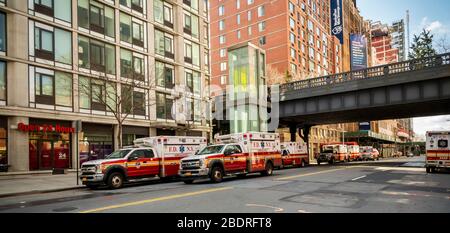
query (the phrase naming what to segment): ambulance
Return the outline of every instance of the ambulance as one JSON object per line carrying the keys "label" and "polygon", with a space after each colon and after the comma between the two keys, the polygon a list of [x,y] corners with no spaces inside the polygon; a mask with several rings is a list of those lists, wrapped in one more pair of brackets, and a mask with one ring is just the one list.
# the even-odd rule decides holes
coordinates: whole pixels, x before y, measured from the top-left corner
{"label": "ambulance", "polygon": [[125,182],[143,181],[149,178],[158,177],[165,180],[178,176],[178,171],[181,159],[193,155],[199,150],[207,145],[206,138],[200,137],[177,137],[162,136],[158,137],[152,137],[136,139],[133,146],[116,151],[100,160],[89,161],[82,164],[80,178],[83,184],[90,188],[94,189],[105,184],[112,189],[116,189],[121,188]]}
{"label": "ambulance", "polygon": [[290,142],[284,142],[286,143],[281,143],[282,163],[282,168],[289,166],[298,167],[303,167],[309,164],[309,158],[307,150],[307,146],[306,143]]}
{"label": "ambulance", "polygon": [[426,137],[426,169],[427,173],[432,173],[436,171],[436,169],[445,168],[450,168],[450,147],[449,143],[450,139],[450,131],[435,131],[433,132],[427,132]]}
{"label": "ambulance", "polygon": [[190,184],[199,179],[203,179],[207,178],[216,183],[222,182],[224,177],[235,175],[241,177],[251,173],[260,173],[266,176],[272,175],[274,168],[281,167],[281,160],[280,140],[278,134],[270,133],[251,132],[249,133],[242,133],[219,136],[215,137],[215,144],[204,148],[194,155],[182,159],[180,164],[179,175],[186,184]]}
{"label": "ambulance", "polygon": [[326,144],[322,144],[321,147],[321,151],[317,158],[316,157],[317,161],[318,165],[319,165],[324,162],[328,162],[329,164],[333,164],[337,162],[346,162],[350,161],[350,157],[348,152],[348,148],[346,144],[344,143],[328,143]]}
{"label": "ambulance", "polygon": [[357,142],[346,142],[348,153],[350,157],[350,161],[357,161],[362,160],[361,154],[360,151],[360,147]]}

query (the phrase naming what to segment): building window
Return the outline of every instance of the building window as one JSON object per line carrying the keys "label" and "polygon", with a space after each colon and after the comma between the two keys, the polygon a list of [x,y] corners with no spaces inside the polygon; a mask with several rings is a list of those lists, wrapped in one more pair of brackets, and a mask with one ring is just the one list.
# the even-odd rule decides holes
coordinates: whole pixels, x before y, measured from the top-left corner
{"label": "building window", "polygon": [[155,53],[159,55],[164,56],[168,58],[174,59],[173,39],[173,36],[167,33],[157,30],[155,30]]}
{"label": "building window", "polygon": [[247,4],[250,5],[254,3],[254,0],[247,0]]}
{"label": "building window", "polygon": [[221,31],[225,29],[225,21],[224,20],[220,20],[219,23],[219,30]]}
{"label": "building window", "polygon": [[0,51],[2,52],[6,52],[6,45],[7,47],[6,41],[7,37],[6,32],[6,14],[2,12],[0,12]]}
{"label": "building window", "polygon": [[79,88],[80,108],[93,110],[100,111],[105,111],[110,108],[116,109],[117,102],[116,97],[117,97],[115,84],[110,82],[102,81],[104,80],[91,79],[86,77],[80,76],[79,79]]}
{"label": "building window", "polygon": [[259,32],[261,32],[265,30],[266,26],[265,21],[263,21],[258,24],[258,28]]}
{"label": "building window", "polygon": [[145,91],[137,91],[132,89],[134,88],[128,85],[122,85],[121,92],[121,96],[122,102],[121,109],[123,113],[127,114],[131,114],[135,115],[144,116],[146,115],[146,104]]}
{"label": "building window", "polygon": [[295,21],[291,16],[289,20],[290,28],[293,29],[295,28]]}
{"label": "building window", "polygon": [[296,57],[296,52],[294,48],[291,48],[290,51],[290,55],[292,59],[295,59]]}
{"label": "building window", "polygon": [[143,7],[144,9],[143,2],[145,1],[141,0],[120,0],[120,4],[127,7],[132,9],[133,10],[143,13]]}
{"label": "building window", "polygon": [[78,25],[83,28],[114,38],[115,36],[115,13],[113,8],[104,5],[92,0],[78,0]]}
{"label": "building window", "polygon": [[185,72],[186,84],[186,85],[190,92],[195,94],[199,95],[201,91],[201,77],[200,73],[188,70],[188,71]]}
{"label": "building window", "polygon": [[193,10],[197,12],[198,10],[198,0],[183,0],[183,3],[188,6],[192,8]]}
{"label": "building window", "polygon": [[35,28],[35,55],[40,58],[50,60],[54,60],[54,43],[53,39],[54,39],[52,30],[50,31],[36,27]]}
{"label": "building window", "polygon": [[220,64],[221,70],[222,71],[226,71],[227,69],[227,62],[223,62]]}
{"label": "building window", "polygon": [[35,73],[35,102],[41,104],[50,105],[54,105],[68,107],[72,107],[72,75],[67,73],[55,72],[54,75]]}
{"label": "building window", "polygon": [[187,12],[184,12],[184,29],[183,27],[184,32],[196,38],[199,38],[199,18],[195,15],[193,15]]}
{"label": "building window", "polygon": [[248,35],[251,36],[252,34],[252,28],[250,25],[248,28]]}
{"label": "building window", "polygon": [[223,35],[222,34],[219,38],[219,40],[220,44],[224,44],[226,40],[225,41],[225,36]]}
{"label": "building window", "polygon": [[289,1],[289,9],[290,13],[294,13],[295,9],[295,5]]}
{"label": "building window", "polygon": [[252,16],[252,12],[250,11],[248,11],[247,14],[248,21],[251,21]]}
{"label": "building window", "polygon": [[172,111],[173,103],[173,99],[169,98],[170,95],[162,93],[156,93],[156,98],[157,118],[160,119],[173,120]]}
{"label": "building window", "polygon": [[164,1],[158,0],[154,0],[154,20],[159,23],[171,28],[173,28],[173,6],[170,4]]}
{"label": "building window", "polygon": [[130,50],[121,49],[121,77],[143,81],[145,77],[144,74],[144,59],[133,55],[133,52],[129,51]]}
{"label": "building window", "polygon": [[174,85],[175,76],[174,75],[174,67],[170,65],[168,65],[158,61],[155,62],[155,66],[156,86],[168,89],[173,89]]}
{"label": "building window", "polygon": [[34,0],[34,8],[35,12],[52,17],[68,22],[71,22],[71,0]]}
{"label": "building window", "polygon": [[143,22],[140,21],[132,18],[132,17],[126,14],[122,13],[120,15],[120,37],[121,41],[125,42],[142,47],[144,47],[144,27]]}
{"label": "building window", "polygon": [[95,71],[108,73],[114,75],[116,71],[115,67],[115,46],[108,44],[82,36],[79,36],[79,66],[82,68],[90,69]]}
{"label": "building window", "polygon": [[258,9],[258,17],[263,17],[265,14],[265,7],[263,6],[259,6]]}
{"label": "building window", "polygon": [[6,101],[7,95],[7,84],[6,80],[7,80],[6,66],[6,62],[2,61],[0,61],[0,101]]}
{"label": "building window", "polygon": [[220,49],[220,57],[222,57],[222,58],[226,56],[226,49]]}
{"label": "building window", "polygon": [[293,44],[295,44],[295,33],[294,35],[291,31],[290,34],[290,42]]}
{"label": "building window", "polygon": [[236,9],[240,9],[240,0],[236,0]]}
{"label": "building window", "polygon": [[239,29],[237,32],[237,38],[240,39],[241,37],[241,31]]}
{"label": "building window", "polygon": [[221,85],[226,85],[227,77],[226,76],[222,76],[221,75],[220,80]]}
{"label": "building window", "polygon": [[240,18],[240,14],[237,14],[236,18],[237,16],[237,24],[239,25],[241,22]]}
{"label": "building window", "polygon": [[72,43],[67,43],[72,41],[72,33],[68,31],[62,30],[58,28],[52,28],[46,27],[46,29],[39,27],[35,27],[34,30],[34,44],[34,51],[30,51],[30,54],[38,58],[48,60],[54,61],[66,64],[72,64]]}
{"label": "building window", "polygon": [[221,5],[221,7],[220,5],[218,9],[219,13],[219,16],[223,16],[224,14],[225,9],[223,5]]}
{"label": "building window", "polygon": [[260,37],[259,40],[259,44],[261,45],[265,45],[266,43],[266,37],[264,36],[262,37]]}

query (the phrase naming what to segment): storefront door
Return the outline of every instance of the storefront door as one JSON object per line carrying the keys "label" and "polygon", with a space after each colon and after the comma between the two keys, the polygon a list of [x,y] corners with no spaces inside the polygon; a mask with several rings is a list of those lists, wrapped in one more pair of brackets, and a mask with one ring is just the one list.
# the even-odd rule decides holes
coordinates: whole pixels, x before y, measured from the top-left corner
{"label": "storefront door", "polygon": [[50,170],[54,168],[69,168],[70,164],[70,143],[67,141],[62,141],[40,140],[30,140],[30,146],[29,150],[30,158],[30,170]]}

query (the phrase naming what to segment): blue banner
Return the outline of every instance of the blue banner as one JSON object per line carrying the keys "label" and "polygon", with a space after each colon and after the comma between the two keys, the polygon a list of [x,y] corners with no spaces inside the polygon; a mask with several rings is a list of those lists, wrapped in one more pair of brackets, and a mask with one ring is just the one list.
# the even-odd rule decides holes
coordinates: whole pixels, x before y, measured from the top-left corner
{"label": "blue banner", "polygon": [[358,34],[351,34],[350,37],[351,62],[351,70],[355,70],[366,69],[367,67],[367,40],[365,36]]}
{"label": "blue banner", "polygon": [[371,123],[369,122],[360,122],[359,125],[359,130],[362,131],[370,131],[371,129]]}
{"label": "blue banner", "polygon": [[335,36],[339,39],[341,44],[345,43],[344,42],[343,33],[344,26],[343,21],[343,9],[342,0],[331,0],[331,7],[330,5],[331,12],[330,17],[331,15],[331,34]]}

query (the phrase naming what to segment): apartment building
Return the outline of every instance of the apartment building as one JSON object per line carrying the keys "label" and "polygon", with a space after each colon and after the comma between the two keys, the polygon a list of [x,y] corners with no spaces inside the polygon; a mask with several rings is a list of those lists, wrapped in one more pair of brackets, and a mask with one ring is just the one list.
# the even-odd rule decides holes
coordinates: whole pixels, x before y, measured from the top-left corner
{"label": "apartment building", "polygon": [[[119,130],[117,116],[124,120],[122,129],[123,145],[130,145],[135,138],[160,135],[185,135],[206,136],[210,131],[209,118],[209,90],[210,76],[209,61],[208,0],[155,0],[151,1],[133,0],[0,0],[0,147],[1,163],[10,165],[12,171],[46,170],[56,168],[75,168],[78,150],[81,160],[101,158],[118,147]],[[82,121],[80,133],[76,134],[78,121]]]}
{"label": "apartment building", "polygon": [[330,36],[330,10],[328,1],[305,0],[212,0],[211,5],[211,42],[212,74],[211,83],[222,90],[229,82],[227,48],[237,44],[249,42],[265,50],[267,55],[267,76],[269,84],[281,83],[285,82],[330,74],[340,70],[340,60],[341,46],[337,43],[335,37]]}

